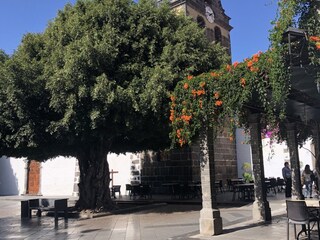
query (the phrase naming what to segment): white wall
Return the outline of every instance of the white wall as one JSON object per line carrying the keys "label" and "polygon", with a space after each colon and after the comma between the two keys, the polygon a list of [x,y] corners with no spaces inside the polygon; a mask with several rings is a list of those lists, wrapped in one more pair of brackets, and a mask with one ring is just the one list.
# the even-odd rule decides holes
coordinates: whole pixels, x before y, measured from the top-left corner
{"label": "white wall", "polygon": [[[263,153],[264,159],[265,177],[282,177],[282,169],[285,162],[290,162],[289,150],[287,146],[286,142],[278,143],[272,143],[270,146],[270,139],[266,137],[263,141]],[[312,153],[310,152],[312,148],[312,144],[311,140],[307,140],[303,146],[298,148],[299,158],[301,170],[306,166],[304,165],[309,164],[312,170],[315,168]]]}
{"label": "white wall", "polygon": [[243,172],[242,167],[245,162],[249,162],[251,165],[252,167],[252,159],[251,150],[251,146],[248,142],[249,137],[246,135],[243,129],[236,129],[236,145],[237,159],[237,163],[238,177],[240,178],[244,177],[242,176]]}
{"label": "white wall", "polygon": [[77,159],[72,157],[65,157],[59,156],[59,157],[47,160],[46,162],[42,163],[41,168],[41,194],[45,196],[71,196],[73,192],[75,173],[76,163]]}
{"label": "white wall", "polygon": [[[132,160],[136,159],[138,155],[131,153],[127,153],[125,154],[118,154],[120,155],[114,154],[108,154],[108,157],[107,157],[109,165],[109,170],[117,171],[120,173],[115,173],[113,176],[113,184],[116,185],[121,185],[121,194],[124,195],[126,194],[125,189],[125,184],[126,184],[130,183],[131,179],[130,178]],[[111,188],[111,183],[110,186]]]}
{"label": "white wall", "polygon": [[280,143],[270,143],[270,138],[266,138],[262,140],[263,151],[264,167],[265,176],[266,178],[273,177],[275,178],[280,177],[282,178],[282,169],[284,166],[285,161],[290,163],[289,152],[289,151],[287,147],[286,142]]}
{"label": "white wall", "polygon": [[[286,142],[278,143],[270,142],[270,138],[263,138],[262,141],[263,152],[264,166],[265,178],[274,177],[282,177],[282,169],[285,162],[290,162],[289,150],[287,146]],[[245,135],[243,129],[237,129],[236,132],[237,161],[238,167],[238,177],[242,177],[243,169],[242,171],[242,166],[244,162],[248,162],[252,163],[251,150],[250,144],[247,144],[249,137]],[[301,171],[303,170],[306,164],[310,165],[311,169],[315,169],[315,164],[313,156],[311,152],[313,151],[312,141],[308,139],[302,147],[298,149]]]}
{"label": "white wall", "polygon": [[25,183],[25,166],[26,168],[25,158],[14,158],[3,156],[0,159],[0,196],[15,195],[19,195],[24,193]]}

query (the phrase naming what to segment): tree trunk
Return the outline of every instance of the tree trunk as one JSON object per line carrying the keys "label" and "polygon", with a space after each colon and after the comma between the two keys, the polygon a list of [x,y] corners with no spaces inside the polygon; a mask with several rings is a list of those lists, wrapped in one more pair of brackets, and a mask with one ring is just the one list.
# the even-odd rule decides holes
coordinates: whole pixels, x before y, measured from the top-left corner
{"label": "tree trunk", "polygon": [[79,194],[79,199],[76,206],[79,210],[87,209],[96,210],[107,210],[112,209],[114,205],[111,199],[109,184],[110,183],[109,166],[107,160],[107,156],[108,152],[104,144],[98,144],[89,146],[84,149],[81,149],[81,153],[77,156],[79,163],[80,171]]}

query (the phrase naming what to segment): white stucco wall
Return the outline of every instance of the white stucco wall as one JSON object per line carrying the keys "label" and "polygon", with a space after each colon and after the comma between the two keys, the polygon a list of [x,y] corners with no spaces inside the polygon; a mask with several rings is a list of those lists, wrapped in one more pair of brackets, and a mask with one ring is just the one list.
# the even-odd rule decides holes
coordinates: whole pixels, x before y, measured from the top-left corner
{"label": "white stucco wall", "polygon": [[41,164],[41,194],[45,196],[71,196],[73,192],[75,173],[76,163],[77,159],[72,157],[63,157],[61,156],[56,158],[50,159]]}
{"label": "white stucco wall", "polygon": [[[286,142],[278,143],[270,143],[270,138],[263,138],[262,141],[265,178],[274,177],[282,177],[282,169],[286,161],[290,163],[289,152]],[[241,129],[236,129],[236,139],[237,155],[238,177],[242,177],[243,169],[242,171],[242,166],[244,162],[248,162],[252,163],[251,150],[250,144],[247,144],[249,137],[245,135],[244,131]],[[303,170],[306,164],[310,165],[311,169],[315,169],[315,161],[311,152],[313,151],[312,141],[308,139],[302,147],[298,149],[301,171]]]}
{"label": "white stucco wall", "polygon": [[242,167],[244,163],[248,162],[252,165],[251,145],[247,143],[249,138],[245,133],[243,129],[236,129],[236,145],[237,159],[237,163],[238,177],[240,178],[244,177],[242,176],[243,172]]}
{"label": "white stucco wall", "polygon": [[282,178],[282,169],[284,166],[285,161],[290,163],[289,154],[289,150],[288,150],[286,142],[278,143],[271,143],[270,145],[270,138],[266,138],[262,140],[263,151],[264,165],[265,176],[266,178],[273,177],[275,178],[280,177]]}
{"label": "white stucco wall", "polygon": [[25,158],[14,158],[3,156],[0,159],[0,196],[17,195],[23,194],[24,193],[25,183],[25,168],[26,164],[25,162]]}
{"label": "white stucco wall", "polygon": [[[113,184],[116,185],[121,185],[121,194],[124,195],[126,194],[125,189],[125,184],[127,184],[131,182],[130,177],[132,160],[133,160],[137,159],[137,155],[132,153],[128,153],[124,154],[118,154],[120,155],[114,154],[108,154],[108,157],[107,157],[109,165],[109,169],[114,171],[118,171],[120,173],[115,173],[113,176]],[[111,188],[111,183],[110,186]]]}

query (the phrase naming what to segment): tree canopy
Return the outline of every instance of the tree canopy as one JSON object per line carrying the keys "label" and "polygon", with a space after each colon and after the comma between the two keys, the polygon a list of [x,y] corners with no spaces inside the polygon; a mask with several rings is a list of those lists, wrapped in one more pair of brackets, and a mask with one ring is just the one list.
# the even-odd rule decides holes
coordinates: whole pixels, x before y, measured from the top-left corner
{"label": "tree canopy", "polygon": [[169,145],[168,133],[169,92],[173,90],[178,80],[189,74],[197,74],[216,68],[228,60],[225,50],[218,45],[211,45],[205,37],[204,30],[199,28],[197,24],[189,18],[173,13],[167,4],[159,4],[151,0],[142,0],[137,3],[129,0],[80,0],[73,6],[68,4],[48,26],[43,34],[27,34],[16,52],[8,59],[4,57],[0,66],[1,76],[0,102],[1,146],[2,153],[12,156],[26,156],[42,160],[59,155],[69,155],[77,157],[80,164],[81,180],[92,184],[80,185],[80,198],[86,194],[87,199],[81,203],[84,208],[94,208],[106,205],[107,187],[109,183],[108,168],[105,164],[107,153],[112,152],[118,153],[122,152],[164,148]]}

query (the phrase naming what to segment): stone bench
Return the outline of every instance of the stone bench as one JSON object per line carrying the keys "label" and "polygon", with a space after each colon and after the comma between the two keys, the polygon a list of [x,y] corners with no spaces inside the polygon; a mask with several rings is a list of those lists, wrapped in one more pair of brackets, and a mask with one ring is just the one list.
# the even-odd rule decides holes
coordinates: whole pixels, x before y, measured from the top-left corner
{"label": "stone bench", "polygon": [[68,218],[68,200],[67,198],[57,199],[50,199],[44,198],[42,199],[34,199],[22,200],[21,203],[21,218],[31,218],[32,216],[32,210],[37,210],[37,217],[41,217],[43,211],[49,212],[53,212],[56,223],[58,220],[59,213],[63,213],[64,214],[64,218],[67,222]]}

